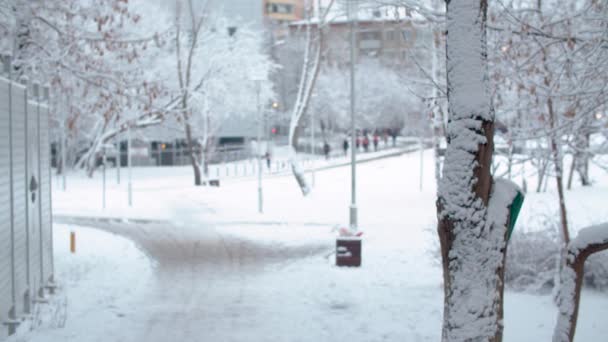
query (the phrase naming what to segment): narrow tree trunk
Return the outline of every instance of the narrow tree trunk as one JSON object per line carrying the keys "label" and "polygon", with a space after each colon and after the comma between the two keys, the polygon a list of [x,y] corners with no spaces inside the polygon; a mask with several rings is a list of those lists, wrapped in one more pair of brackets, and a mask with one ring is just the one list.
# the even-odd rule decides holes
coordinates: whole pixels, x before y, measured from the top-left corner
{"label": "narrow tree trunk", "polygon": [[193,168],[194,174],[194,182],[195,186],[200,186],[202,183],[201,175],[201,171],[196,157],[196,153],[194,147],[194,142],[192,136],[191,127],[190,123],[186,122],[185,124],[186,136],[186,140],[189,157]]}
{"label": "narrow tree trunk", "polygon": [[511,137],[509,137],[508,146],[508,153],[507,170],[508,176],[507,176],[509,180],[512,180],[512,175],[513,155],[513,145]]}
{"label": "narrow tree trunk", "polygon": [[[433,86],[431,95],[432,99],[432,125],[433,143],[435,172],[435,178],[437,185],[441,177],[441,145],[440,147],[441,138],[445,138],[445,134],[442,134],[443,112],[438,98],[438,89],[440,76],[439,61],[439,52],[441,44],[441,31],[439,27],[435,27],[433,32],[432,69]],[[433,0],[433,9],[438,10],[439,7],[438,0]]]}
{"label": "narrow tree trunk", "polygon": [[570,169],[568,176],[567,187],[568,190],[571,190],[574,172],[574,171],[576,167],[576,157],[577,156],[573,155]]}
{"label": "narrow tree trunk", "polygon": [[[288,140],[291,147],[290,161],[292,172],[303,194],[306,195],[310,192],[304,173],[298,162],[296,152],[299,136],[315,85],[319,73],[324,39],[323,28],[327,14],[334,1],[332,0],[329,3],[323,14],[319,14],[319,19],[316,24],[316,37],[313,37],[311,30],[312,21],[311,16],[312,7],[306,5],[307,16],[309,21],[306,28],[306,46],[304,54],[304,58],[298,92],[291,118],[289,136]],[[312,60],[310,59],[314,50],[314,55]],[[320,2],[318,2],[318,8],[320,6]]]}
{"label": "narrow tree trunk", "polygon": [[542,188],[545,180],[546,175],[546,171],[549,163],[548,160],[544,159],[539,162],[543,164],[540,167],[538,177],[538,182],[536,191],[537,193],[541,193],[542,192]]}
{"label": "narrow tree trunk", "polygon": [[558,193],[562,241],[564,245],[568,244],[570,240],[564,191],[563,186],[563,173],[562,166],[563,162],[560,151],[557,139],[559,139],[559,132],[554,131],[557,125],[557,118],[553,108],[553,103],[551,98],[548,98],[547,103],[551,133],[550,140],[556,175],[556,184]]}
{"label": "narrow tree trunk", "polygon": [[587,258],[591,255],[608,249],[608,224],[596,226],[582,229],[578,235],[567,247],[567,253],[563,259],[563,265],[560,274],[559,290],[557,299],[558,311],[557,323],[554,330],[553,338],[553,342],[571,342],[574,340],[578,317],[582,287],[584,275],[584,265]]}
{"label": "narrow tree trunk", "polygon": [[577,171],[579,175],[582,186],[590,186],[591,184],[589,177],[589,155],[590,137],[590,133],[586,133],[581,136],[580,141],[580,146],[578,147],[581,151],[579,153],[579,157],[577,160]]}

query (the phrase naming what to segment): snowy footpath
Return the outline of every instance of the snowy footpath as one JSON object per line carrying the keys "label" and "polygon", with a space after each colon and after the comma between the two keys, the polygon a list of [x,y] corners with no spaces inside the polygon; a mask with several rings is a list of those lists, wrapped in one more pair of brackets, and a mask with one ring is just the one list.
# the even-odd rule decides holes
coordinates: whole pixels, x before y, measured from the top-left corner
{"label": "snowy footpath", "polygon": [[[314,192],[304,199],[291,176],[264,179],[264,214],[257,214],[257,184],[255,179],[242,179],[224,182],[220,188],[194,188],[189,168],[135,169],[134,207],[127,206],[126,184],[110,184],[106,199],[106,208],[102,210],[100,178],[69,177],[66,193],[55,183],[54,204],[56,223],[55,243],[57,276],[62,288],[49,305],[41,306],[37,330],[29,332],[24,328],[12,341],[377,341],[439,341],[442,311],[441,269],[438,262],[435,226],[435,189],[431,153],[426,151],[423,166],[423,186],[420,190],[419,153],[414,153],[362,164],[358,168],[359,223],[364,232],[362,268],[339,268],[334,266],[335,228],[347,223],[350,194],[349,167],[340,167],[316,173]],[[557,310],[550,295],[537,295],[506,291],[505,341],[550,341]],[[598,341],[608,334],[608,295],[584,290],[576,341]],[[593,201],[608,196],[608,181],[605,177],[592,189],[579,189],[571,193],[569,205],[575,226],[579,228],[595,220],[608,219],[606,212],[589,215],[599,204]],[[531,228],[541,211],[553,216],[554,204],[553,193],[530,194],[522,211],[521,226]],[[75,254],[69,254],[69,231],[76,233],[77,249]]]}

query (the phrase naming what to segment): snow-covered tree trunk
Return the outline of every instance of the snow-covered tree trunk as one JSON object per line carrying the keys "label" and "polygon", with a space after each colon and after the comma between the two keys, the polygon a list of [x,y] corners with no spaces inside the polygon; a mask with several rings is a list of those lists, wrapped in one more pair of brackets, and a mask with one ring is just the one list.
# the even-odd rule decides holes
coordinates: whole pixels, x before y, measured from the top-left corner
{"label": "snow-covered tree trunk", "polygon": [[584,273],[584,263],[589,256],[595,253],[608,249],[608,223],[604,224],[582,229],[577,236],[568,244],[563,266],[560,273],[557,303],[558,307],[558,315],[553,337],[553,342],[572,342],[574,339],[578,316],[579,306]]}
{"label": "snow-covered tree trunk", "polygon": [[289,160],[293,174],[303,194],[306,195],[310,192],[310,188],[304,175],[304,171],[300,166],[298,162],[296,150],[299,136],[299,132],[304,123],[304,119],[315,85],[319,73],[324,42],[323,27],[325,23],[325,19],[333,3],[332,0],[324,12],[320,14],[315,28],[316,34],[313,35],[312,28],[312,10],[309,2],[306,10],[308,14],[308,22],[306,26],[306,43],[304,54],[304,59],[299,84],[297,96],[292,113],[290,122],[289,137],[290,151]]}
{"label": "snow-covered tree trunk", "polygon": [[552,133],[550,137],[550,142],[556,175],[556,185],[558,193],[560,216],[561,232],[562,242],[563,246],[567,245],[570,240],[564,190],[563,183],[563,160],[560,146],[558,141],[559,137],[559,133],[556,131],[557,119],[553,106],[552,98],[547,99],[547,106],[549,114],[549,120]]}
{"label": "snow-covered tree trunk", "polygon": [[181,10],[179,1],[176,0],[176,52],[178,80],[179,81],[181,102],[181,118],[183,121],[186,138],[186,142],[190,161],[193,168],[195,186],[202,186],[202,181],[200,167],[196,154],[195,145],[195,140],[192,134],[192,121],[191,123],[192,112],[190,105],[192,73],[194,55],[198,46],[199,35],[202,29],[204,17],[197,17],[195,13],[194,6],[192,0],[188,0],[188,9],[191,26],[189,30],[189,43],[185,61],[182,60],[182,43],[181,37],[182,31],[181,22]]}
{"label": "snow-covered tree trunk", "polygon": [[494,116],[488,88],[486,38],[486,24],[487,0],[447,0],[447,73],[449,122],[447,127],[448,143],[442,176],[438,191],[438,232],[441,246],[444,280],[444,316],[442,334],[442,341],[501,341],[503,329],[503,285],[509,208],[518,191],[514,183],[503,180],[493,181],[490,171],[493,151]]}
{"label": "snow-covered tree trunk", "polygon": [[186,140],[187,148],[190,161],[193,168],[194,176],[194,183],[196,187],[202,185],[202,180],[200,167],[196,153],[195,144],[192,134],[192,128],[189,122],[185,123]]}
{"label": "snow-covered tree trunk", "polygon": [[[441,177],[441,138],[445,137],[442,127],[443,127],[443,112],[438,97],[438,89],[440,76],[439,61],[439,54],[441,43],[441,37],[442,31],[438,27],[434,27],[433,31],[432,60],[432,75],[433,81],[431,98],[432,96],[432,126],[433,142],[435,171],[435,179],[438,184]],[[434,8],[435,10],[440,5],[433,2]],[[440,26],[437,23],[436,26]]]}

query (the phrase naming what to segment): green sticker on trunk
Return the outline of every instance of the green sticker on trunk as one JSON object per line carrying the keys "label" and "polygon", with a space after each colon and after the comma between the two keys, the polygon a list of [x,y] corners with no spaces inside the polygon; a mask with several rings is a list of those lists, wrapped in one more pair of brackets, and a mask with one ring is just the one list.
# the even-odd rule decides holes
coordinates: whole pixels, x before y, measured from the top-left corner
{"label": "green sticker on trunk", "polygon": [[507,241],[509,241],[517,220],[519,214],[524,201],[524,195],[519,191],[518,191],[510,207],[509,225],[507,235]]}

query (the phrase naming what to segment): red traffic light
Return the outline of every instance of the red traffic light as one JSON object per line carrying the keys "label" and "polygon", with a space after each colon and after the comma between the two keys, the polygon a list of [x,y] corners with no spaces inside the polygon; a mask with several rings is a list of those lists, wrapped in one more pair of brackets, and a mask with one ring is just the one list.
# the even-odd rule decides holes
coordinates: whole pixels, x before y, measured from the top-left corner
{"label": "red traffic light", "polygon": [[277,130],[274,126],[271,130],[272,134],[276,134],[277,132]]}

